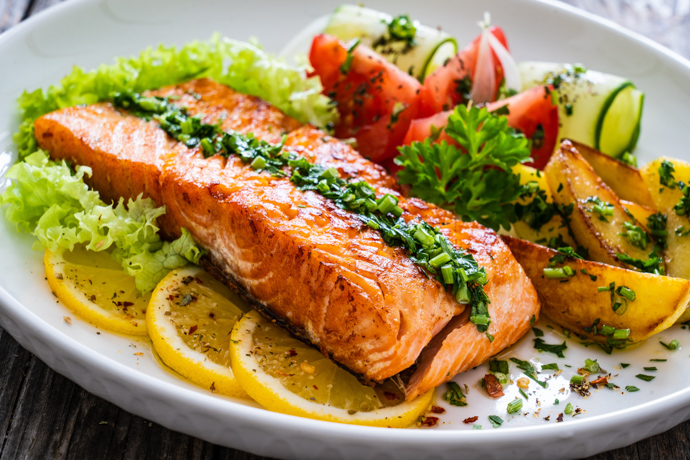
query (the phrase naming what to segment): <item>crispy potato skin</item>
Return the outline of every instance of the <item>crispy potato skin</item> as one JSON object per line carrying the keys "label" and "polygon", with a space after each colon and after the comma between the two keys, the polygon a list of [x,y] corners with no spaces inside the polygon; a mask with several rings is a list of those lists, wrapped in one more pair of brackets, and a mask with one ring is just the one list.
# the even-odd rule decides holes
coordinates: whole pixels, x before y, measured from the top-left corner
{"label": "crispy potato skin", "polygon": [[644,183],[640,170],[621,161],[584,144],[569,140],[572,145],[583,157],[590,165],[601,179],[623,200],[630,201],[645,206],[653,208],[655,205],[653,199]]}
{"label": "crispy potato skin", "polygon": [[[559,279],[551,279],[544,276],[543,269],[549,265],[551,258],[557,254],[555,250],[512,237],[502,236],[534,284],[542,301],[542,312],[560,325],[582,335],[588,335],[584,327],[591,326],[598,318],[599,326],[606,325],[619,329],[631,329],[630,339],[634,342],[639,342],[671,326],[685,311],[690,299],[690,281],[681,279],[638,272],[595,262],[572,258],[567,258],[563,265],[569,265],[576,274],[566,282]],[[614,282],[616,287],[625,286],[636,292],[636,299],[628,304],[627,309],[622,316],[613,311],[610,291],[598,292],[598,286],[607,286]],[[605,342],[605,337],[599,335],[591,337],[595,340]]]}
{"label": "crispy potato skin", "polygon": [[[570,220],[570,225],[577,243],[588,250],[590,259],[611,265],[627,267],[615,254],[624,253],[634,258],[647,259],[651,250],[651,243],[644,249],[635,246],[620,234],[625,232],[624,223],[630,222],[638,226],[643,226],[634,217],[629,215],[618,197],[601,179],[567,139],[561,145],[559,149],[551,158],[544,171],[557,203],[564,206],[574,203],[574,208]],[[613,215],[603,219],[592,210],[594,203],[587,203],[588,199],[595,197],[613,206]]]}

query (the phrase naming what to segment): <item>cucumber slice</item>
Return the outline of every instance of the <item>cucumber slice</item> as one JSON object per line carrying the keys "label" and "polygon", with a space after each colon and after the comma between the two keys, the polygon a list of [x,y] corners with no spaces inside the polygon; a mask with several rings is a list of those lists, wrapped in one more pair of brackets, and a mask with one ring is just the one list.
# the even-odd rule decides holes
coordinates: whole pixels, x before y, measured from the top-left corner
{"label": "cucumber slice", "polygon": [[591,146],[613,157],[618,157],[633,150],[639,136],[644,94],[625,78],[563,64],[536,62],[525,62],[519,64],[524,90],[551,82],[557,83],[558,88],[553,92],[559,106],[559,138],[568,138]]}
{"label": "cucumber slice", "polygon": [[372,48],[399,68],[421,81],[434,70],[457,53],[457,43],[455,39],[446,33],[433,28],[422,25],[415,21],[413,23],[416,29],[413,43],[403,40],[396,40],[390,37],[388,26],[394,18],[387,14],[375,10],[354,5],[342,5],[336,9],[323,33],[333,35],[344,41],[359,39],[361,43]]}

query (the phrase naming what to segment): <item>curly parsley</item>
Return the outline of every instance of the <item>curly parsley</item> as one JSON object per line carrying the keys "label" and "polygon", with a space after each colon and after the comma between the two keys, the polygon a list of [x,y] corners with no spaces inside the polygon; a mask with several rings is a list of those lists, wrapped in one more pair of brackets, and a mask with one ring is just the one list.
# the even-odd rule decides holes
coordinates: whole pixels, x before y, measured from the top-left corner
{"label": "curly parsley", "polygon": [[412,194],[427,201],[453,210],[466,221],[475,220],[486,226],[497,230],[501,227],[508,229],[517,219],[514,201],[524,193],[525,189],[520,185],[519,176],[512,172],[512,167],[530,158],[529,142],[524,136],[508,126],[506,117],[490,113],[486,108],[468,107],[459,105],[450,116],[445,131],[460,146],[450,145],[444,141],[439,144],[432,144],[429,140],[398,148],[401,154],[394,162],[404,168],[398,174],[401,184],[410,184]]}

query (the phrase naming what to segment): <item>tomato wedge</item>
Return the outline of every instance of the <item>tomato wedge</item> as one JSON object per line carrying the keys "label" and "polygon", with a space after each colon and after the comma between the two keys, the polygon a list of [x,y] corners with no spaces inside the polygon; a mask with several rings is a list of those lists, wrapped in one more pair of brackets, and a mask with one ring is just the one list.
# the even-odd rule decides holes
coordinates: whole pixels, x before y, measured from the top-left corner
{"label": "tomato wedge", "polygon": [[[521,131],[525,136],[533,141],[531,152],[532,161],[525,164],[541,169],[546,165],[556,145],[558,134],[558,106],[552,103],[551,92],[542,86],[538,86],[508,98],[488,104],[487,108],[490,112],[507,105],[509,112],[507,116],[509,126]],[[446,141],[455,144],[454,140],[441,130],[445,126],[452,110],[438,113],[426,118],[417,119],[412,122],[403,142],[406,146],[416,141],[421,142],[430,137],[436,142]]]}
{"label": "tomato wedge", "polygon": [[[457,54],[444,65],[435,70],[431,75],[427,76],[420,92],[420,117],[427,117],[439,112],[450,110],[457,105],[466,101],[466,95],[470,93],[472,79],[474,75],[479,53],[481,32],[469,45]],[[493,100],[496,99],[503,77],[503,68],[492,49],[491,56],[496,75],[496,85]],[[496,26],[490,26],[489,31],[508,49],[506,38],[501,28]]]}
{"label": "tomato wedge", "polygon": [[364,45],[347,45],[332,36],[321,34],[314,38],[309,55],[310,61],[314,70],[312,74],[320,77],[326,95],[335,101],[340,115],[340,121],[335,127],[335,135],[340,138],[356,137],[359,152],[374,161],[380,163],[397,155],[397,146],[401,144],[412,120],[418,116],[418,100],[417,95],[421,87],[419,82]]}

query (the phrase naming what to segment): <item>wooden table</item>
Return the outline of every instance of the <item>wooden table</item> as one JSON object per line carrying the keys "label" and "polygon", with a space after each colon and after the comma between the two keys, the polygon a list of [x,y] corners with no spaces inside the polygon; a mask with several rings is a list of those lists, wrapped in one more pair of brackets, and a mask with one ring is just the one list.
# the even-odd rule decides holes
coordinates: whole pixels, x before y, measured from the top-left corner
{"label": "wooden table", "polygon": [[[133,415],[85,391],[72,382],[51,370],[37,358],[23,348],[5,331],[0,328],[0,460],[23,458],[119,458],[254,459],[261,458],[242,452],[210,444],[195,438],[169,430]],[[611,19],[627,27],[647,35],[686,57],[690,57],[690,0],[569,0],[566,2]],[[673,459],[690,458],[690,421],[669,431],[624,448],[598,455],[591,459]],[[37,12],[60,2],[60,0],[0,0],[0,33]]]}

